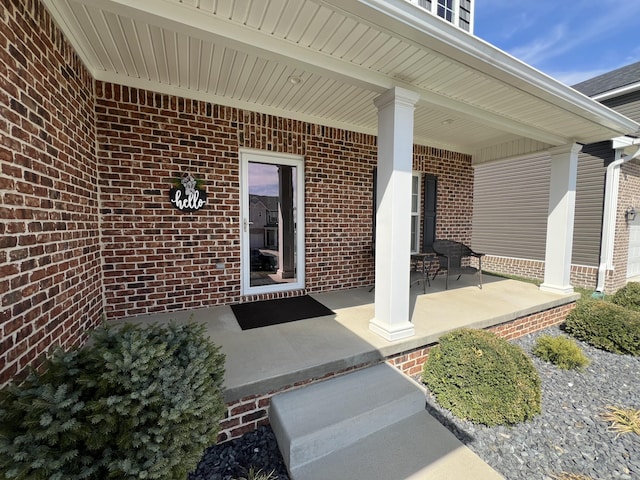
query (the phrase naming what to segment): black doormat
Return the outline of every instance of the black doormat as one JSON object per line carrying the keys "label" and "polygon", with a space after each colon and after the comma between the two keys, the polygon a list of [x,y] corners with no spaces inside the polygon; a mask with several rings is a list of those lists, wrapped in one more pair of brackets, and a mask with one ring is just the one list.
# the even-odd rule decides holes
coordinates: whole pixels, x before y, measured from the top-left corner
{"label": "black doormat", "polygon": [[324,305],[307,295],[302,296],[270,300],[254,302],[232,305],[231,308],[242,330],[246,330],[311,318],[329,315],[333,315],[335,313]]}

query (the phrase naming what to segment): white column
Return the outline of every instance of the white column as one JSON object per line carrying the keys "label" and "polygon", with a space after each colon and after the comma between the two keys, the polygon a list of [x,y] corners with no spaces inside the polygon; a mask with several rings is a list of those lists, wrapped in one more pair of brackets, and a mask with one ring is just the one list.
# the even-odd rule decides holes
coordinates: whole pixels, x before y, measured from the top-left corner
{"label": "white column", "polygon": [[379,96],[374,102],[378,110],[378,145],[377,200],[375,265],[375,316],[370,322],[370,329],[389,341],[414,336],[414,326],[410,321],[409,296],[411,186],[413,154],[413,121],[414,107],[419,98],[419,94],[396,87]]}
{"label": "white column", "polygon": [[549,205],[547,228],[544,283],[539,287],[542,290],[565,294],[574,292],[570,281],[576,190],[576,185],[578,154],[583,146],[575,143],[551,149],[551,171]]}

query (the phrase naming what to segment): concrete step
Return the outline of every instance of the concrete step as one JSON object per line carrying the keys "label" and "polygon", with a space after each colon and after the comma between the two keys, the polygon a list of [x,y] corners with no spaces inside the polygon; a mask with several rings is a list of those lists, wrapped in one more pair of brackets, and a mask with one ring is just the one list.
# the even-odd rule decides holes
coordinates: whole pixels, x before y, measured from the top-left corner
{"label": "concrete step", "polygon": [[469,449],[464,446],[444,427],[435,418],[424,411],[413,415],[370,435],[349,446],[300,467],[292,472],[292,479],[297,480],[321,480],[334,479],[367,480],[504,480],[502,476],[494,470]]}
{"label": "concrete step", "polygon": [[351,444],[402,419],[425,410],[425,395],[415,384],[396,369],[384,363],[290,392],[274,396],[271,401],[269,418],[285,462],[291,471]]}
{"label": "concrete step", "polygon": [[421,387],[387,364],[381,364],[273,397],[270,409],[270,422],[293,480],[324,480],[338,478],[353,480],[449,479],[470,478],[477,480],[497,480],[503,478],[466,447],[425,410],[425,393]]}

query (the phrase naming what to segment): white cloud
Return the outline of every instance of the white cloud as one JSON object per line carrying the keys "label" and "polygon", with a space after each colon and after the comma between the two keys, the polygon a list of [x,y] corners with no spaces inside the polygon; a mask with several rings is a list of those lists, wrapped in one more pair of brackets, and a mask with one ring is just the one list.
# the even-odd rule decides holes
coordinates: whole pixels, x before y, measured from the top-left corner
{"label": "white cloud", "polygon": [[265,164],[251,162],[249,165],[249,193],[257,195],[277,196],[279,191],[278,189],[279,181],[277,165]]}
{"label": "white cloud", "polygon": [[566,71],[547,72],[547,74],[556,79],[569,86],[572,86],[610,71],[609,69],[594,69],[590,70]]}
{"label": "white cloud", "polygon": [[557,52],[558,45],[563,43],[566,36],[567,26],[563,24],[559,24],[554,26],[552,30],[548,32],[546,36],[537,37],[527,44],[510,49],[511,54],[523,61],[530,64],[537,64],[545,60],[550,55],[558,54],[556,53],[549,53],[555,50]]}

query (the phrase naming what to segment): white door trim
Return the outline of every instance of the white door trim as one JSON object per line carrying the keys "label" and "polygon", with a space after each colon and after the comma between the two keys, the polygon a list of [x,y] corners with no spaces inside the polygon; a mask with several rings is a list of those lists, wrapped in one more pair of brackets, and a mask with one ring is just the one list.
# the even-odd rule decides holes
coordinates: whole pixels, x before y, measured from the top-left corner
{"label": "white door trim", "polygon": [[[304,212],[305,208],[304,197],[304,157],[296,155],[260,150],[241,148],[239,152],[240,170],[240,206],[241,256],[241,295],[254,295],[264,293],[304,289],[305,285],[305,233]],[[249,176],[248,167],[250,162],[266,163],[276,165],[286,165],[296,167],[296,186],[295,193],[296,211],[295,215],[296,227],[296,281],[282,284],[255,286],[250,286],[250,234],[248,226],[249,222]]]}

